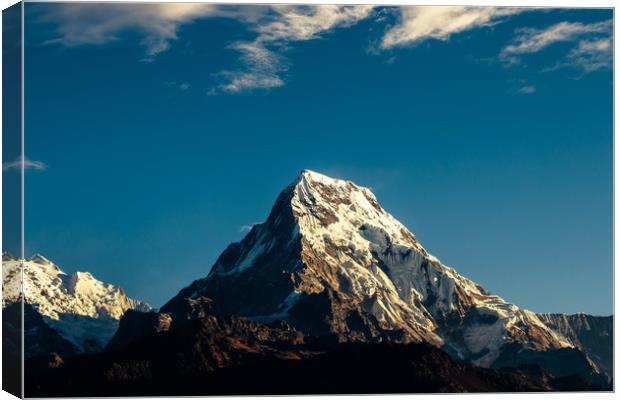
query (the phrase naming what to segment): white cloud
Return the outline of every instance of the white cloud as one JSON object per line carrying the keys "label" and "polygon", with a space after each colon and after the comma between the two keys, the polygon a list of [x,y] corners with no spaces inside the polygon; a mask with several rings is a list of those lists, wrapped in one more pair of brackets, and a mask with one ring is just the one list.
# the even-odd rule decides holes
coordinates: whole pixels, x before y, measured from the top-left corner
{"label": "white cloud", "polygon": [[10,162],[3,163],[2,166],[3,171],[15,169],[21,169],[22,165],[25,170],[29,169],[42,171],[47,169],[47,165],[44,162],[40,161],[28,160],[30,159],[26,158],[22,161],[21,156],[15,160]]}
{"label": "white cloud", "polygon": [[[37,15],[40,20],[55,23],[57,37],[49,41],[69,46],[88,44],[105,44],[119,39],[124,31],[138,32],[140,44],[145,47],[146,56],[142,61],[153,61],[157,55],[167,50],[176,39],[181,26],[203,18],[218,17],[233,19],[244,22],[247,29],[255,34],[254,39],[233,42],[228,47],[239,53],[239,65],[216,73],[217,83],[208,93],[242,93],[258,89],[269,89],[285,85],[289,68],[285,53],[294,43],[319,39],[336,29],[350,27],[374,14],[381,21],[387,12],[400,12],[399,21],[385,32],[378,45],[379,50],[412,46],[429,39],[448,40],[454,34],[499,23],[509,16],[530,10],[526,8],[501,7],[441,6],[412,6],[395,8],[373,13],[373,6],[315,5],[224,5],[192,3],[157,3],[129,4],[65,3],[41,8]],[[567,56],[565,62],[557,64],[556,68],[575,64],[589,72],[611,65],[610,42],[601,41],[600,37],[584,36],[611,32],[611,20],[599,23],[587,24],[562,22],[544,30],[521,29],[514,41],[502,50],[499,58],[505,62],[516,63],[523,54],[536,52],[556,42],[583,39]],[[188,90],[190,85],[184,81],[176,84],[179,90]]]}
{"label": "white cloud", "polygon": [[56,4],[52,7],[47,7],[40,13],[39,19],[57,24],[58,37],[47,42],[73,46],[87,44],[103,44],[117,40],[122,32],[136,29],[142,36],[141,43],[146,49],[146,56],[142,61],[153,61],[156,55],[167,50],[177,37],[180,26],[202,18],[221,17],[243,21],[258,36],[252,41],[234,43],[229,47],[240,52],[242,68],[223,71],[215,75],[224,81],[217,87],[211,90],[211,95],[218,92],[237,93],[261,88],[266,89],[284,85],[283,74],[288,70],[286,60],[280,53],[287,49],[289,43],[320,38],[325,33],[339,27],[348,27],[369,16],[373,6],[346,6],[324,5],[310,6],[288,5],[245,5],[241,6],[189,3],[114,4],[73,3],[69,4]]}
{"label": "white cloud", "polygon": [[537,87],[526,79],[520,78],[522,79],[511,79],[510,84],[509,93],[513,94],[526,95],[532,94],[537,91]]}
{"label": "white cloud", "polygon": [[579,42],[577,46],[570,51],[566,58],[566,60],[561,66],[572,66],[580,68],[585,72],[591,72],[603,69],[611,69],[613,65],[613,46],[611,38],[604,38],[597,40],[584,40]]}
{"label": "white cloud", "polygon": [[520,94],[531,94],[536,92],[536,87],[532,85],[526,85],[517,89],[516,92]]}
{"label": "white cloud", "polygon": [[163,83],[165,86],[177,89],[181,91],[185,91],[189,90],[191,86],[189,83],[185,82],[168,81]]}
{"label": "white cloud", "polygon": [[[611,39],[612,21],[608,20],[589,24],[585,24],[577,22],[561,22],[543,29],[535,29],[531,28],[521,29],[512,44],[505,47],[500,54],[500,59],[510,64],[519,63],[522,55],[538,52],[554,44],[561,42],[573,42],[585,37],[586,39],[579,41],[577,47],[572,49],[567,57],[567,62],[560,63],[553,69],[570,64],[580,65],[586,70],[600,69],[602,65],[606,65],[606,59],[611,60]],[[594,40],[590,38],[604,36],[604,39]]]}
{"label": "white cloud", "polygon": [[401,7],[400,12],[400,19],[398,23],[387,31],[380,42],[380,49],[387,49],[397,47],[412,46],[429,39],[447,40],[454,34],[477,28],[493,25],[500,22],[505,17],[526,11],[526,8],[492,7],[450,6],[415,6],[411,7]]}
{"label": "white cloud", "polygon": [[[244,65],[243,69],[236,71],[223,71],[218,74],[225,81],[217,87],[221,91],[229,93],[240,93],[244,91],[255,89],[265,89],[277,87],[284,85],[284,82],[280,75],[287,70],[286,64],[282,57],[266,48],[262,43],[257,41],[253,42],[237,42],[229,47],[241,53],[241,59]],[[218,93],[216,88],[211,94]]]}
{"label": "white cloud", "polygon": [[326,5],[308,6],[274,5],[271,13],[250,28],[258,34],[254,41],[234,43],[231,47],[241,53],[241,57],[244,67],[238,70],[223,71],[217,75],[224,78],[224,82],[209,93],[214,94],[220,91],[230,93],[239,93],[259,89],[268,89],[284,85],[284,79],[283,75],[288,69],[286,60],[280,53],[286,50],[291,43],[316,39],[337,28],[348,27],[370,16],[373,6],[346,6]]}
{"label": "white cloud", "polygon": [[141,44],[146,47],[147,61],[156,55],[168,49],[171,42],[175,40],[180,26],[201,18],[220,16],[252,21],[256,20],[266,8],[261,6],[251,7],[236,7],[211,4],[185,3],[122,4],[118,3],[101,4],[92,3],[66,3],[44,8],[39,16],[40,20],[56,23],[58,37],[47,42],[73,46],[85,44],[104,44],[118,39],[118,34],[131,29],[137,30],[142,34]]}
{"label": "white cloud", "polygon": [[323,33],[338,27],[349,27],[369,16],[374,6],[346,6],[328,5],[306,6],[276,5],[272,7],[275,14],[273,20],[265,24],[258,25],[256,30],[260,33],[258,41],[272,43],[309,40],[318,38]]}

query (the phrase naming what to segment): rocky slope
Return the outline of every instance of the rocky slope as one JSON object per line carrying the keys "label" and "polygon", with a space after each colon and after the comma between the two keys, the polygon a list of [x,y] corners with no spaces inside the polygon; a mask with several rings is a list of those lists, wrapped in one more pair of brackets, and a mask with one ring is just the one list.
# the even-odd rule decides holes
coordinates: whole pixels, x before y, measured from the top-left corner
{"label": "rocky slope", "polygon": [[522,309],[487,291],[429,254],[410,231],[382,208],[372,192],[349,181],[333,179],[311,171],[303,171],[297,179],[281,193],[266,221],[254,227],[241,242],[230,245],[221,255],[206,278],[195,281],[163,307],[162,311],[181,321],[192,316],[177,310],[185,299],[210,298],[217,313],[242,315],[263,322],[283,319],[309,335],[335,335],[339,341],[392,342],[427,342],[440,347],[459,358],[471,360],[479,366],[492,366],[507,345],[539,352],[574,347],[571,342],[545,324],[535,313]]}
{"label": "rocky slope", "polygon": [[[17,302],[21,295],[20,272],[20,264],[23,264],[23,294],[27,309],[37,313],[44,323],[72,345],[75,352],[96,351],[103,348],[116,331],[119,320],[126,311],[132,309],[147,311],[152,310],[147,304],[127,297],[122,288],[99,281],[88,272],[79,272],[69,275],[65,274],[57,265],[40,255],[35,255],[25,261],[20,261],[4,253],[3,258],[3,309]],[[39,320],[27,312],[26,327],[26,332],[31,328],[28,324],[31,320],[33,327],[38,324]],[[36,339],[31,335],[33,347],[38,339],[44,344],[47,340],[42,337]],[[41,349],[34,352],[27,352],[27,357],[39,354]]]}
{"label": "rocky slope", "polygon": [[562,314],[538,314],[538,317],[548,326],[565,337],[572,345],[581,350],[591,358],[602,371],[606,373],[609,377],[613,376],[613,316],[593,316],[582,313],[572,315]]}

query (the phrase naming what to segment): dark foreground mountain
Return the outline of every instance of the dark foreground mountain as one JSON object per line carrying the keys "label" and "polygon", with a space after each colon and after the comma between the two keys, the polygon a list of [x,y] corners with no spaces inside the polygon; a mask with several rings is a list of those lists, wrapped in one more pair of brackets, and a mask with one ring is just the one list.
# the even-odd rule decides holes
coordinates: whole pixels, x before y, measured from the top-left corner
{"label": "dark foreground mountain", "polygon": [[[71,342],[65,339],[55,330],[47,325],[40,314],[34,310],[31,304],[23,304],[24,332],[24,353],[31,357],[44,356],[50,354],[51,350],[65,356],[70,356],[77,353],[76,349]],[[22,305],[19,301],[11,304],[3,309],[3,329],[4,333],[3,338],[11,338],[20,336],[21,326],[21,317]],[[21,340],[17,341],[9,341],[3,345],[6,352],[17,355],[21,354]]]}
{"label": "dark foreground mountain", "polygon": [[289,394],[422,392],[474,392],[574,390],[600,390],[605,388],[587,382],[578,377],[558,378],[541,367],[524,365],[519,368],[487,369],[454,359],[433,345],[422,343],[399,344],[391,343],[340,343],[323,339],[309,338],[283,322],[269,326],[238,317],[216,317],[211,315],[200,317],[169,330],[148,334],[121,349],[77,356],[66,360],[56,356],[31,360],[26,372],[26,396],[41,397],[64,396],[101,396]]}

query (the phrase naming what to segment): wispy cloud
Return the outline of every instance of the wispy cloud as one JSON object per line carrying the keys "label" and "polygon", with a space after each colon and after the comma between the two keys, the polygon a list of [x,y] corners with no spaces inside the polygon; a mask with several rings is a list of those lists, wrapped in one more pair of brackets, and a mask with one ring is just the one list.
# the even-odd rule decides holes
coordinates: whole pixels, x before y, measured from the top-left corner
{"label": "wispy cloud", "polygon": [[516,91],[517,93],[522,94],[532,94],[536,92],[536,87],[532,85],[526,85],[519,87]]}
{"label": "wispy cloud", "polygon": [[564,62],[559,63],[552,69],[557,69],[565,67],[575,67],[581,69],[586,73],[604,69],[611,69],[613,65],[613,45],[611,37],[595,40],[584,40],[579,42],[577,46],[570,51],[566,57]]}
{"label": "wispy cloud", "polygon": [[523,12],[528,9],[522,8],[500,7],[441,6],[415,6],[401,8],[399,22],[388,30],[382,38],[379,46],[381,50],[397,47],[413,46],[429,39],[448,40],[452,35],[473,29],[493,25],[502,21],[505,17]]}
{"label": "wispy cloud", "polygon": [[368,17],[372,10],[373,6],[347,6],[325,5],[309,6],[275,5],[267,16],[256,23],[251,29],[257,33],[257,37],[253,41],[233,43],[230,47],[241,53],[241,59],[243,67],[237,70],[226,70],[218,74],[224,81],[211,91],[211,95],[218,92],[239,93],[259,89],[267,89],[281,86],[285,83],[283,75],[288,69],[287,61],[283,54],[293,42],[307,41],[320,38],[326,33],[338,28],[351,26]]}
{"label": "wispy cloud", "polygon": [[191,86],[189,83],[185,82],[168,81],[163,83],[165,86],[177,89],[181,91],[185,91],[189,90]]}
{"label": "wispy cloud", "polygon": [[[373,50],[380,51],[416,45],[430,39],[446,41],[456,34],[501,23],[511,16],[532,9],[509,7],[438,6],[408,6],[396,8],[384,8],[374,12],[374,6],[322,5],[235,5],[188,3],[123,4],[117,3],[66,3],[42,8],[35,16],[40,20],[54,23],[57,36],[48,42],[71,46],[90,44],[104,44],[118,40],[128,31],[138,34],[139,42],[145,49],[145,56],[142,61],[154,61],[158,55],[169,49],[178,36],[181,26],[206,18],[228,18],[243,22],[248,31],[255,37],[228,43],[228,48],[239,53],[237,65],[215,72],[215,85],[207,92],[212,95],[221,93],[236,94],[262,89],[266,90],[283,86],[288,79],[289,61],[285,54],[295,43],[323,38],[336,29],[350,27],[365,19],[372,17],[379,23],[386,21],[387,14],[398,13],[398,22],[386,30]],[[513,42],[502,49],[499,59],[508,64],[518,63],[525,54],[536,52],[559,41],[581,40],[567,55],[566,59],[551,68],[556,69],[568,66],[578,66],[587,72],[609,67],[611,63],[611,21],[590,24],[563,22],[541,30],[529,28],[519,30]],[[173,86],[184,91],[191,87],[188,82],[175,82]]]}
{"label": "wispy cloud", "polygon": [[509,82],[509,87],[508,92],[512,94],[521,95],[529,95],[537,92],[538,88],[527,79],[518,78],[516,79],[511,79]]}
{"label": "wispy cloud", "polygon": [[233,43],[228,47],[240,53],[240,67],[219,72],[215,75],[221,82],[209,92],[214,95],[219,92],[236,93],[258,89],[272,88],[284,85],[284,75],[288,69],[287,61],[283,54],[293,42],[317,39],[327,32],[339,27],[348,27],[369,16],[373,6],[346,6],[324,5],[311,6],[289,5],[246,5],[242,6],[188,3],[128,4],[115,4],[71,3],[48,7],[38,16],[42,20],[55,23],[58,36],[47,42],[71,46],[87,44],[104,44],[118,40],[122,33],[131,30],[141,33],[141,44],[146,48],[146,56],[141,61],[151,62],[159,54],[169,49],[173,41],[177,39],[180,26],[199,19],[217,17],[230,18],[245,22],[249,30],[257,35],[253,41],[241,41]]}
{"label": "wispy cloud", "polygon": [[210,4],[188,3],[125,4],[113,3],[103,4],[91,3],[65,3],[47,7],[39,15],[40,20],[56,23],[58,36],[46,43],[57,43],[69,46],[88,44],[104,44],[117,40],[122,32],[130,30],[138,30],[142,35],[141,43],[146,49],[146,61],[152,60],[154,56],[170,48],[171,42],[177,39],[178,30],[181,25],[189,23],[201,18],[221,16],[253,21],[263,12],[264,7],[239,7]]}
{"label": "wispy cloud", "polygon": [[274,17],[269,23],[257,25],[257,31],[261,34],[257,41],[286,44],[291,41],[304,41],[318,38],[324,33],[338,27],[350,27],[370,15],[374,6],[343,6],[329,5],[309,6],[273,5]]}
{"label": "wispy cloud", "polygon": [[254,42],[236,42],[229,47],[239,52],[243,67],[238,70],[230,70],[222,71],[217,74],[223,81],[218,87],[211,89],[210,94],[217,94],[219,91],[229,93],[239,93],[255,89],[266,89],[278,87],[284,85],[282,74],[286,72],[288,68],[286,60],[281,56],[265,47],[262,43],[256,41]]}
{"label": "wispy cloud", "polygon": [[22,160],[20,156],[19,158],[13,161],[3,163],[2,166],[3,171],[11,170],[16,169],[21,169],[22,165],[25,170],[37,170],[42,171],[47,169],[47,165],[42,161],[38,161],[30,160],[26,158]]}
{"label": "wispy cloud", "polygon": [[500,54],[500,59],[509,64],[519,64],[523,55],[535,53],[547,48],[554,44],[562,42],[576,42],[576,46],[572,48],[566,56],[565,60],[548,69],[552,70],[569,66],[573,66],[581,68],[587,72],[610,67],[612,56],[611,52],[612,48],[611,42],[612,24],[610,20],[587,24],[576,22],[561,22],[542,29],[525,28],[519,30],[517,36],[514,41],[503,49]]}

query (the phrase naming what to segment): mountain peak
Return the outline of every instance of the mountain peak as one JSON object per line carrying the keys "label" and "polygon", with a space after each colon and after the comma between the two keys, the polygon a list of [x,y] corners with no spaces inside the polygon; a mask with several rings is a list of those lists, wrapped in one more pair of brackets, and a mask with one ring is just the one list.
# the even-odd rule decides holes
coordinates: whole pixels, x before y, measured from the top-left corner
{"label": "mountain peak", "polygon": [[375,216],[379,214],[386,214],[380,206],[375,196],[369,189],[359,186],[348,180],[334,178],[309,170],[303,170],[292,187],[293,193],[291,204],[296,217],[308,214],[314,216],[324,226],[339,221],[338,214],[345,212],[344,208],[367,215],[369,213]]}
{"label": "mountain peak", "polygon": [[328,176],[308,169],[304,169],[300,173],[289,187],[294,189],[298,188],[302,188],[302,190],[296,190],[296,194],[303,193],[309,195],[313,192],[317,191],[332,190],[338,190],[338,188],[344,188],[350,185],[354,186],[352,182],[340,179],[334,178]]}
{"label": "mountain peak", "polygon": [[298,176],[297,181],[304,180],[310,182],[320,182],[326,184],[337,184],[341,182],[347,182],[341,179],[333,178],[328,176],[312,170],[308,169],[303,169]]}
{"label": "mountain peak", "polygon": [[353,189],[371,192],[370,190],[364,187],[359,186],[349,180],[330,177],[324,174],[308,169],[303,169],[294,182],[293,186],[298,186],[299,184],[303,184],[312,186],[317,184],[323,187],[336,187]]}
{"label": "mountain peak", "polygon": [[350,244],[359,244],[364,248],[371,242],[391,240],[396,243],[414,245],[416,241],[414,236],[399,222],[381,207],[375,195],[367,188],[359,186],[351,181],[333,178],[311,171],[304,170],[298,183],[294,186],[291,201],[292,210],[303,236],[316,246],[325,241],[326,234],[330,241],[341,243],[346,246]]}

